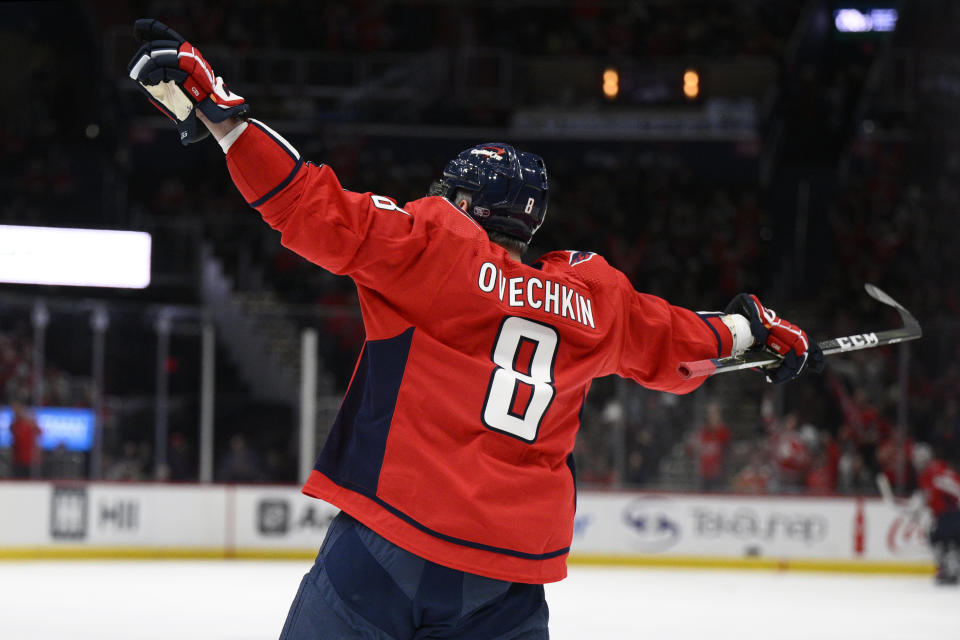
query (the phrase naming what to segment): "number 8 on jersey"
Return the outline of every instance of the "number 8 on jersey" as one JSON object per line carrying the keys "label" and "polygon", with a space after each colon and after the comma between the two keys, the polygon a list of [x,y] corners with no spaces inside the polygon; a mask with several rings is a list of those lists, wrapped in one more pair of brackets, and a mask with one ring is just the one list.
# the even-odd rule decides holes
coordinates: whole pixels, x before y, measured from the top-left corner
{"label": "number 8 on jersey", "polygon": [[496,366],[492,374],[482,413],[482,420],[487,427],[528,442],[535,442],[541,421],[555,396],[554,379],[554,365],[560,338],[555,328],[522,317],[508,316],[502,322],[490,357]]}

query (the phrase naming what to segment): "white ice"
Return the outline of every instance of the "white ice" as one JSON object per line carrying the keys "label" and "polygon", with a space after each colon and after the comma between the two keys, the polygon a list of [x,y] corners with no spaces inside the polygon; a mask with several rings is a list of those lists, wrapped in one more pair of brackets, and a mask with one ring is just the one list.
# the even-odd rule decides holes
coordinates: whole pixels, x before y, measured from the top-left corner
{"label": "white ice", "polygon": [[[626,569],[573,566],[566,581],[546,587],[551,611],[551,636],[554,640],[639,638],[679,640],[696,639],[900,640],[960,638],[960,587],[935,587],[929,577],[878,576],[702,570]],[[129,640],[152,639],[255,640],[276,638],[303,573],[309,568],[309,562],[199,561],[27,561],[0,563],[0,640]]]}

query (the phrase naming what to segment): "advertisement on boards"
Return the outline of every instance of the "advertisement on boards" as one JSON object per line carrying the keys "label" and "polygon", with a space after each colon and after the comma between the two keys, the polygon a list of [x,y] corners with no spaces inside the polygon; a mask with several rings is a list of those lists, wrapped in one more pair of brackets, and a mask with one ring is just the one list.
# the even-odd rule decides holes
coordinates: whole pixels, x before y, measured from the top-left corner
{"label": "advertisement on boards", "polygon": [[927,513],[906,513],[897,506],[879,500],[838,497],[815,498],[780,496],[747,496],[640,493],[584,493],[578,503],[573,551],[598,554],[826,559],[859,559],[891,561],[924,561],[931,557],[925,534],[930,525]]}
{"label": "advertisement on boards", "polygon": [[275,549],[318,550],[330,523],[339,510],[325,502],[305,496],[296,488],[278,487],[274,488],[246,487],[235,487],[235,544],[238,549]]}
{"label": "advertisement on boards", "polygon": [[[647,492],[586,492],[579,494],[571,554],[634,558],[733,559],[747,558],[921,565],[932,561],[927,536],[931,522],[928,511],[908,511],[904,504],[884,502],[878,498],[707,495]],[[296,486],[185,485],[140,483],[0,482],[0,513],[8,514],[0,528],[0,551],[20,556],[32,549],[118,548],[185,552],[200,550],[226,554],[288,553],[308,556],[317,552],[337,509],[327,503],[304,496]]]}

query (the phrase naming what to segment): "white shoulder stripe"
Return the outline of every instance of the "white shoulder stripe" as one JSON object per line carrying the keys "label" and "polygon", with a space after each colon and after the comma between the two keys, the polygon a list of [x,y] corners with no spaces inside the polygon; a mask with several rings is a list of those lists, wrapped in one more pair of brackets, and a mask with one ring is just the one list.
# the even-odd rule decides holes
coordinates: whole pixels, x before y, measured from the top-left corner
{"label": "white shoulder stripe", "polygon": [[300,154],[287,140],[271,128],[260,121],[252,118],[248,120],[254,123],[268,132],[286,147],[291,154],[297,159],[300,160]]}

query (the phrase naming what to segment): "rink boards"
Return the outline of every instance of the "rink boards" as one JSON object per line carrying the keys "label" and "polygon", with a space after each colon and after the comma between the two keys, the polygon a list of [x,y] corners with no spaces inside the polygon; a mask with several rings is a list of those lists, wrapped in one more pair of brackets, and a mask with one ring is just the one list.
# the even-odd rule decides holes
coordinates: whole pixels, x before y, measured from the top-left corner
{"label": "rink boards", "polygon": [[[926,536],[930,515],[910,512],[876,498],[714,495],[710,494],[584,491],[580,493],[570,562],[632,565],[693,566],[925,573],[933,570]],[[0,558],[193,557],[313,557],[336,510],[326,503],[303,496],[296,487],[109,483],[1,482],[0,487]]]}

